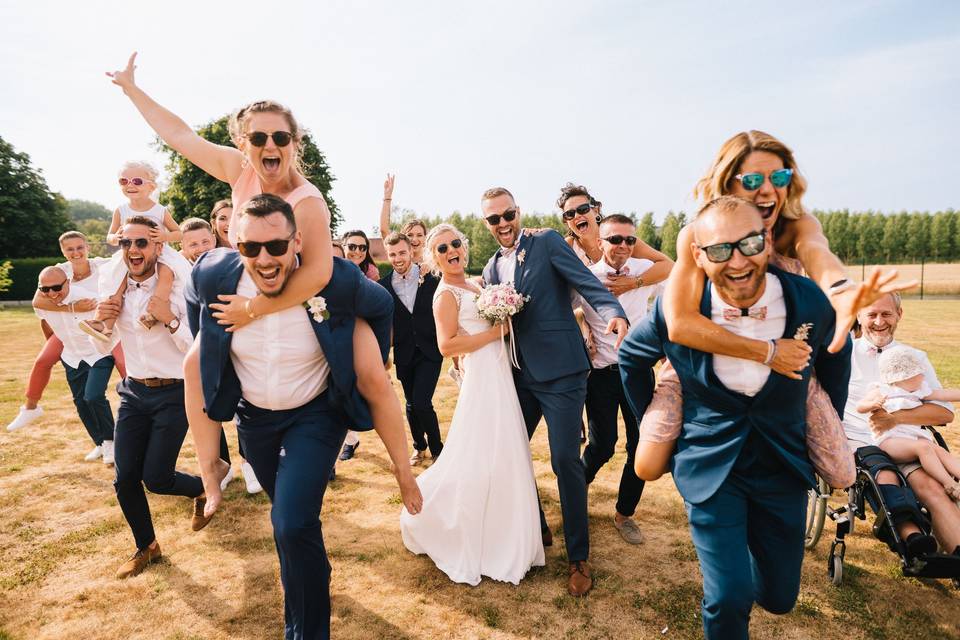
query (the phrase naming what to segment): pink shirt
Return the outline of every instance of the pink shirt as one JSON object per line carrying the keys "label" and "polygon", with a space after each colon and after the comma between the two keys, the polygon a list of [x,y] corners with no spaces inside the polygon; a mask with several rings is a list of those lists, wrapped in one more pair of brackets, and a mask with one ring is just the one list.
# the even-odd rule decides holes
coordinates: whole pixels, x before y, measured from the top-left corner
{"label": "pink shirt", "polygon": [[[240,206],[255,196],[262,194],[263,190],[258,177],[250,165],[244,167],[236,182],[232,186],[232,192],[231,197],[234,211],[238,210]],[[283,198],[294,209],[304,198],[313,197],[324,199],[321,191],[311,183],[307,182],[293,190]],[[228,238],[231,244],[235,247],[238,240],[235,223],[231,220],[228,233]]]}

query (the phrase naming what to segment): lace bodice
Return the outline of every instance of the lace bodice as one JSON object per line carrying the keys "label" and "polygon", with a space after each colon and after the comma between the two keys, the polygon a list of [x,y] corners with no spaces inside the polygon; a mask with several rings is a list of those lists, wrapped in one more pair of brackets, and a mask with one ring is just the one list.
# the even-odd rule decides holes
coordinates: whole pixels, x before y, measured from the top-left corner
{"label": "lace bodice", "polygon": [[434,295],[435,302],[444,291],[449,291],[456,300],[458,308],[458,322],[461,332],[471,335],[485,331],[491,327],[491,323],[479,316],[476,304],[477,293],[467,289],[441,282]]}

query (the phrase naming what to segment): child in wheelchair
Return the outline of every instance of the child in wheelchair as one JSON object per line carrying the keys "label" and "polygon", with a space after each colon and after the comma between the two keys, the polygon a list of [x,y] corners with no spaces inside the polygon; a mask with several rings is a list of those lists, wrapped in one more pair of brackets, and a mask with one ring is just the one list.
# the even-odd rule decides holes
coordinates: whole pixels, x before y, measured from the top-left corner
{"label": "child in wheelchair", "polygon": [[[914,351],[908,347],[899,345],[880,353],[878,360],[879,370],[882,384],[877,384],[856,407],[859,412],[868,413],[881,408],[889,413],[919,407],[925,401],[960,401],[960,390],[944,389],[932,390],[924,380],[924,370],[921,362]],[[936,443],[929,431],[915,425],[899,424],[877,436],[876,443],[896,463],[906,463],[918,460],[925,472],[943,485],[947,495],[960,504],[960,460]]]}

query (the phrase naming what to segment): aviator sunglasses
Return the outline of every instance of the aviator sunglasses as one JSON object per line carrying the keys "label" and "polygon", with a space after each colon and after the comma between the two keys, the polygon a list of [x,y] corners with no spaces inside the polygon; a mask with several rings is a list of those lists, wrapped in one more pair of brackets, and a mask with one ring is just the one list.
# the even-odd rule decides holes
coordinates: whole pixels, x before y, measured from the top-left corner
{"label": "aviator sunglasses", "polygon": [[761,253],[765,247],[765,232],[752,232],[751,234],[735,242],[722,243],[706,246],[699,247],[706,255],[709,261],[716,263],[722,263],[730,260],[733,254],[735,248],[745,257],[750,257]]}
{"label": "aviator sunglasses", "polygon": [[43,286],[38,286],[38,290],[43,293],[54,292],[60,292],[68,280],[65,280],[59,284],[55,285]]}
{"label": "aviator sunglasses", "polygon": [[262,147],[266,145],[268,138],[272,138],[276,146],[281,147],[287,146],[291,141],[293,137],[291,133],[284,131],[276,131],[270,134],[264,132],[256,131],[246,135],[246,137],[251,144],[257,147]]}
{"label": "aviator sunglasses", "polygon": [[593,205],[589,203],[584,203],[573,209],[564,211],[562,213],[563,219],[567,221],[573,220],[578,215],[586,215],[593,207]]}
{"label": "aviator sunglasses", "polygon": [[146,181],[142,178],[137,177],[130,179],[121,177],[118,181],[121,186],[127,186],[128,184],[132,184],[136,186],[142,186]]}
{"label": "aviator sunglasses", "polygon": [[448,248],[458,249],[462,247],[463,242],[459,239],[453,239],[449,244],[445,243],[437,245],[436,250],[439,254],[445,254],[448,250]]}
{"label": "aviator sunglasses", "polygon": [[617,234],[602,239],[607,242],[614,245],[619,245],[624,242],[626,242],[627,246],[631,247],[635,245],[637,241],[637,237],[633,236],[628,236]]}
{"label": "aviator sunglasses", "polygon": [[[736,175],[735,179],[739,180],[746,191],[753,191],[759,189],[763,184],[766,178],[762,173],[754,172],[755,173],[740,174]],[[788,186],[791,181],[793,173],[793,169],[785,168],[771,172],[769,177],[771,184],[777,188],[782,188]]]}
{"label": "aviator sunglasses", "polygon": [[510,209],[501,214],[496,214],[488,216],[485,219],[488,224],[492,226],[498,225],[502,219],[508,222],[512,222],[517,216],[517,209]]}
{"label": "aviator sunglasses", "polygon": [[283,256],[287,252],[289,243],[293,236],[286,239],[279,239],[263,242],[250,241],[242,242],[238,242],[236,246],[241,255],[248,258],[255,258],[259,256],[262,248],[266,248],[268,254],[275,257]]}
{"label": "aviator sunglasses", "polygon": [[128,250],[135,244],[138,249],[144,249],[150,244],[150,240],[145,238],[139,238],[135,240],[127,238],[119,239],[119,246],[124,249]]}

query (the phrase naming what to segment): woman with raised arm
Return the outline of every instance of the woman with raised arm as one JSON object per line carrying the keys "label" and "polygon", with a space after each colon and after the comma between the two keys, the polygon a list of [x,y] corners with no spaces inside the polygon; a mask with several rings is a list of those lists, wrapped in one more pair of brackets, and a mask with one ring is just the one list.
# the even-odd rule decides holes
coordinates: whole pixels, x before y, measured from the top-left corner
{"label": "woman with raised arm", "polygon": [[[130,56],[125,69],[106,73],[124,92],[151,127],[169,146],[212,176],[231,185],[234,209],[255,195],[269,193],[282,197],[292,206],[298,227],[304,239],[300,265],[281,294],[276,297],[221,295],[222,304],[214,304],[219,322],[236,330],[258,317],[303,303],[325,287],[332,275],[332,246],[329,211],[321,192],[305,178],[300,168],[301,131],[291,111],[276,102],[266,101],[252,103],[235,113],[230,122],[231,135],[237,148],[214,144],[202,138],[180,118],[156,102],[136,85],[134,76],[136,52]],[[354,363],[359,391],[369,403],[374,423],[390,432],[405,433],[399,402],[384,368],[379,343],[367,323],[358,318],[354,338]],[[219,424],[208,419],[203,409],[198,350],[196,341],[184,361],[186,411],[194,434],[207,496],[207,515],[215,512],[221,497],[219,482],[229,469],[219,458]],[[401,448],[388,446],[404,502],[412,505],[419,500],[419,491],[406,458],[406,442]],[[236,245],[236,227],[229,224],[229,242]]]}
{"label": "woman with raised arm", "polygon": [[[421,219],[414,218],[404,222],[399,230],[409,241],[413,263],[419,265],[423,262],[425,241],[428,230],[425,223]],[[391,231],[390,217],[392,206],[392,199],[396,175],[388,174],[384,184],[384,194],[380,217],[380,229],[381,237],[385,238]]]}
{"label": "woman with raised arm", "polygon": [[[836,332],[829,350],[836,351],[843,347],[858,310],[886,293],[911,287],[914,283],[892,284],[896,271],[882,275],[875,271],[865,283],[856,283],[848,278],[843,264],[831,251],[818,220],[806,211],[801,201],[808,185],[798,168],[792,152],[785,144],[767,133],[753,130],[736,134],[724,143],[706,174],[695,184],[694,195],[704,203],[723,195],[736,195],[754,203],[760,209],[766,227],[772,234],[775,250],[770,263],[793,274],[804,272],[821,286],[837,313]],[[702,351],[767,363],[773,371],[797,380],[809,361],[810,348],[804,341],[784,338],[771,343],[737,335],[720,327],[698,312],[706,275],[695,262],[691,248],[693,235],[690,227],[684,227],[677,238],[677,261],[664,293],[663,308],[671,341]],[[680,428],[681,402],[679,385],[670,367],[663,369],[657,391],[642,421],[635,471],[644,480],[653,480],[665,473]],[[808,423],[840,420],[819,384],[811,384],[808,402]]]}

